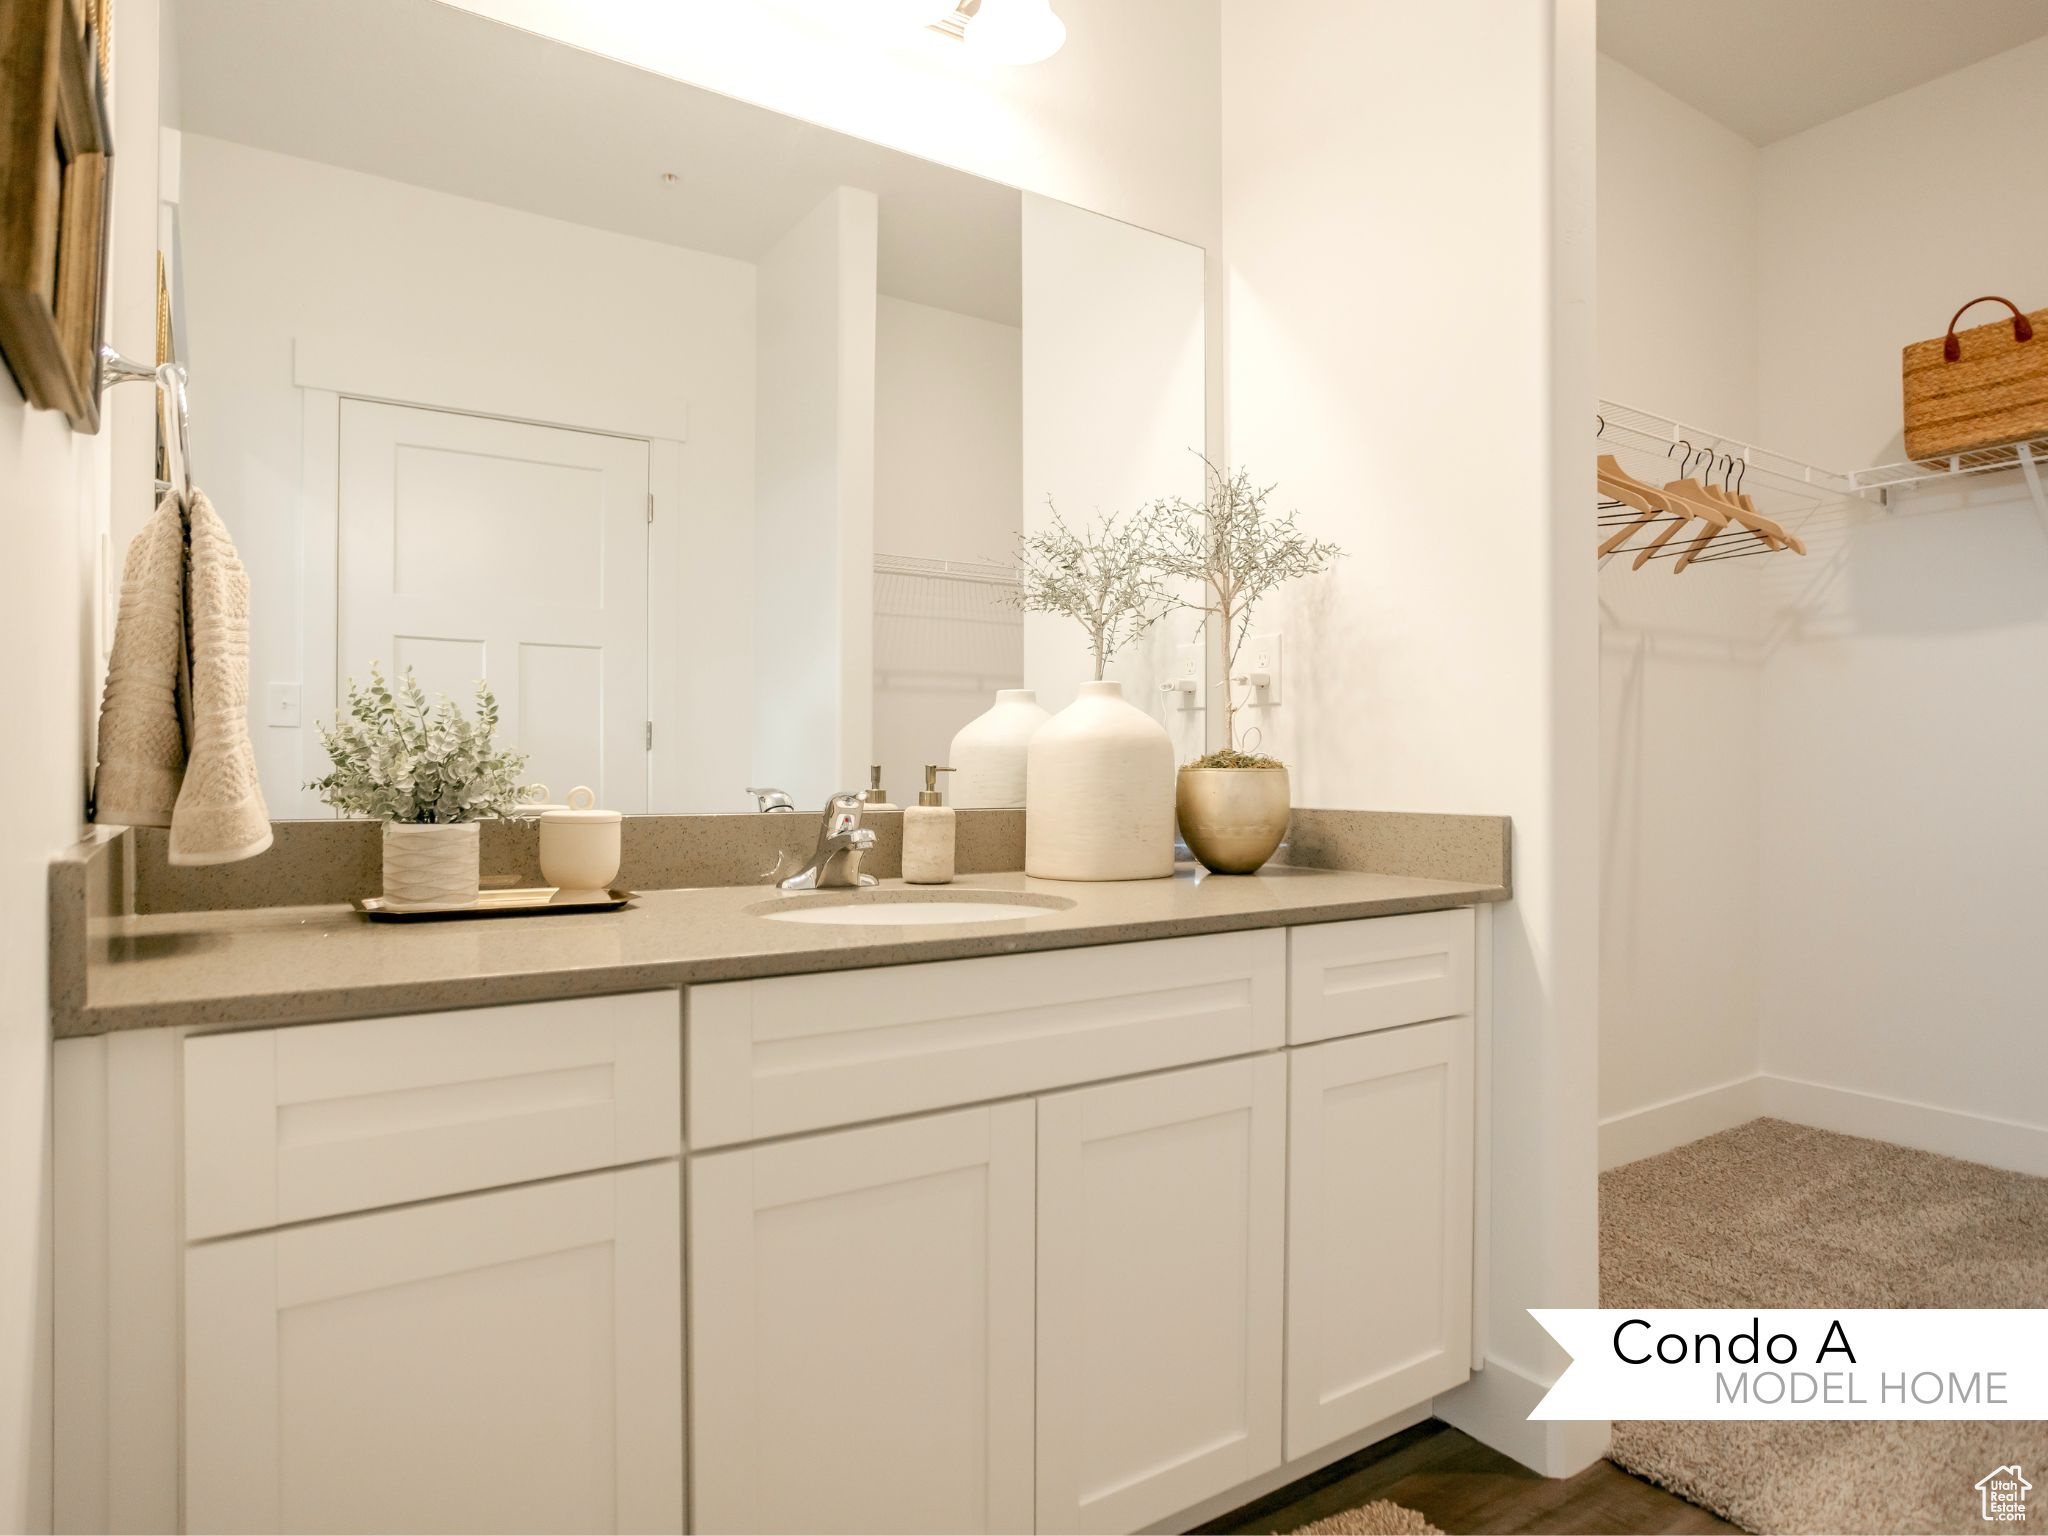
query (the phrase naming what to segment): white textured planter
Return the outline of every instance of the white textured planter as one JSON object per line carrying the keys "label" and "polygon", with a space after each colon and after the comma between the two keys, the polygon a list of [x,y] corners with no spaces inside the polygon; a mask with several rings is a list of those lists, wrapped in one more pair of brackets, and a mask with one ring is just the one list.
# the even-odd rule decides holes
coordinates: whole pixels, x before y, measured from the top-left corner
{"label": "white textured planter", "polygon": [[409,904],[451,904],[475,901],[479,890],[479,825],[475,822],[455,824],[419,824],[386,822],[383,834],[383,894],[388,901]]}
{"label": "white textured planter", "polygon": [[1040,878],[1087,881],[1157,878],[1172,875],[1174,859],[1175,771],[1171,741],[1160,723],[1124,700],[1119,682],[1083,682],[1075,702],[1043,724],[1029,741],[1027,775],[1026,874]]}
{"label": "white textured planter", "polygon": [[952,741],[948,761],[955,770],[950,790],[955,808],[1020,808],[1026,805],[1028,747],[1033,734],[1052,717],[1038,702],[1033,689],[999,689],[993,707],[961,728]]}

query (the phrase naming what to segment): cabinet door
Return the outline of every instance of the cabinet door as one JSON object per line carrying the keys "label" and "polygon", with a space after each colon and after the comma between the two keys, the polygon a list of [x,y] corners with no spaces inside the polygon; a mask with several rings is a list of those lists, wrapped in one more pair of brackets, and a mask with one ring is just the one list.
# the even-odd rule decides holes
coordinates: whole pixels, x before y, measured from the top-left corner
{"label": "cabinet door", "polygon": [[681,1213],[678,1164],[670,1161],[192,1246],[186,1257],[186,1528],[195,1531],[675,1531],[683,1518]]}
{"label": "cabinet door", "polygon": [[1288,1242],[1287,1457],[1300,1457],[1466,1380],[1470,1363],[1473,1145],[1472,1020],[1455,1018],[1291,1050]]}
{"label": "cabinet door", "polygon": [[1064,1093],[1041,1100],[1039,1111],[1038,1530],[1056,1532],[1134,1531],[1280,1464],[1285,1066],[1275,1054]]}
{"label": "cabinet door", "polygon": [[1033,1116],[1030,1103],[1012,1103],[699,1156],[690,1161],[693,1527],[708,1532],[1016,1532],[1032,1528]]}

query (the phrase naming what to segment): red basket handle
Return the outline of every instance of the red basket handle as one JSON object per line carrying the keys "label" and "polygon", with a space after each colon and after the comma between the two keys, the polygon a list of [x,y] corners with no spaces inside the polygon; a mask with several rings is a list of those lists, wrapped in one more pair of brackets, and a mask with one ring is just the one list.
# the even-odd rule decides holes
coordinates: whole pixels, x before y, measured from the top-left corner
{"label": "red basket handle", "polygon": [[2003,304],[2014,313],[2013,328],[2015,341],[2023,343],[2032,339],[2034,334],[2032,325],[2025,313],[2010,300],[1999,296],[1984,296],[1970,301],[1960,308],[1952,318],[1944,343],[1944,359],[1949,362],[1960,361],[1961,349],[1954,327],[1968,309],[1980,303],[1991,302]]}

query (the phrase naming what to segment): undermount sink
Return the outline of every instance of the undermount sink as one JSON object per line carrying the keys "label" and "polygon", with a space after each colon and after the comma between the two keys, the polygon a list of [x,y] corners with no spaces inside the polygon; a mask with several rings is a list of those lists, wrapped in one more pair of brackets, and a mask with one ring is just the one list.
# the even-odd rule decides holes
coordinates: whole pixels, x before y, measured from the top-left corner
{"label": "undermount sink", "polygon": [[984,891],[892,891],[872,891],[810,894],[758,905],[750,910],[769,920],[821,925],[889,927],[994,923],[1031,920],[1073,907],[1071,898]]}

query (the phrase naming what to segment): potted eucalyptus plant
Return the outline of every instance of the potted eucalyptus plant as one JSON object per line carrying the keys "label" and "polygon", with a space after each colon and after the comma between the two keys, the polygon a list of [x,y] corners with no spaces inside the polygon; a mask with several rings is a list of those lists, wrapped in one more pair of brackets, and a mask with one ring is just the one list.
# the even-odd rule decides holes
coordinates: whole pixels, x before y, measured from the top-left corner
{"label": "potted eucalyptus plant", "polygon": [[341,814],[383,821],[383,889],[386,900],[404,904],[459,904],[476,900],[479,888],[479,821],[509,815],[538,789],[518,782],[527,755],[500,750],[494,741],[499,709],[488,683],[477,681],[475,716],[467,716],[444,695],[433,706],[408,666],[393,690],[373,662],[367,689],[349,680],[346,714],[318,731],[332,766],[328,774],[307,786]]}
{"label": "potted eucalyptus plant", "polygon": [[1154,503],[1145,521],[1152,539],[1148,562],[1165,578],[1202,595],[1180,605],[1199,611],[1220,637],[1225,664],[1219,681],[1225,718],[1224,747],[1180,768],[1176,781],[1176,808],[1181,837],[1198,860],[1215,873],[1253,873],[1270,858],[1285,835],[1292,803],[1287,766],[1273,757],[1244,750],[1238,711],[1256,700],[1240,697],[1234,675],[1259,602],[1288,582],[1327,571],[1344,552],[1335,544],[1306,537],[1299,529],[1295,511],[1277,512],[1268,505],[1274,486],[1255,486],[1244,468],[1227,474],[1205,459],[1205,500],[1199,504],[1177,496]]}

